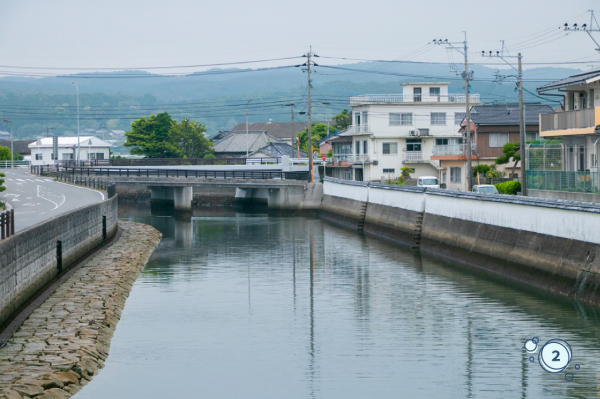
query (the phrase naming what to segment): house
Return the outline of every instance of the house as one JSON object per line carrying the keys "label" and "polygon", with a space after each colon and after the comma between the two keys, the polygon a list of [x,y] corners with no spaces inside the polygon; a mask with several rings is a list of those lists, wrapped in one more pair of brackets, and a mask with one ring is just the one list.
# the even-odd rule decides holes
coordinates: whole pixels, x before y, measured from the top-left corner
{"label": "house", "polygon": [[349,162],[349,157],[352,157],[353,139],[347,130],[342,132],[341,132],[335,137],[328,139],[332,147],[332,160],[331,164],[327,166],[326,173],[328,176],[345,180],[354,180],[353,163]]}
{"label": "house", "polygon": [[[30,142],[28,146],[31,151],[31,165],[53,164],[55,160],[59,161],[66,160],[77,160],[78,137],[62,137],[56,136],[41,138],[34,142]],[[80,136],[79,141],[80,160],[84,161],[86,160],[109,159],[111,144],[96,137],[86,136]],[[53,157],[53,141],[55,137],[58,141],[58,152],[57,157]]]}
{"label": "house", "polygon": [[[472,166],[483,164],[491,166],[495,164],[496,158],[503,156],[503,146],[509,142],[520,143],[520,128],[519,103],[504,103],[502,104],[486,104],[473,106],[470,110],[472,140]],[[436,139],[433,159],[440,161],[441,172],[440,181],[446,184],[449,189],[466,190],[466,182],[456,183],[456,179],[448,178],[448,173],[453,174],[457,173],[455,168],[466,168],[466,142],[464,135],[466,125],[463,121],[460,131],[463,137],[446,139]],[[524,104],[524,111],[526,130],[526,141],[539,140],[539,114],[552,112],[552,107],[537,102]],[[504,171],[508,177],[512,172],[514,163],[512,163],[497,166],[498,170]],[[521,174],[521,167],[520,163],[516,165],[514,178],[518,178]]]}
{"label": "house", "polygon": [[273,142],[280,142],[277,138],[273,137],[261,130],[257,131],[248,131],[248,133],[245,131],[231,131],[220,140],[213,145],[215,156],[219,158],[234,157],[244,157],[264,147]]}
{"label": "house", "polygon": [[298,150],[300,155],[299,158],[306,158],[307,154],[305,152],[293,147],[286,143],[275,143],[273,142],[255,151],[248,156],[251,158],[279,158],[283,156],[287,156],[290,158],[298,158]]}
{"label": "house", "polygon": [[[274,138],[279,142],[283,142],[288,144],[293,145],[293,139],[300,133],[307,129],[307,122],[272,122],[270,121],[266,123],[248,123],[248,131],[259,132],[263,132]],[[246,133],[246,123],[239,123],[228,133]],[[216,140],[220,136],[222,137],[221,132],[215,138]]]}
{"label": "house", "polygon": [[598,158],[600,150],[600,69],[574,75],[565,79],[537,88],[539,95],[556,95],[556,90],[562,98],[562,104],[556,111],[540,115],[539,120],[539,134],[545,141],[530,145],[527,154],[527,185],[531,195],[555,198],[600,202],[600,179],[598,167]]}
{"label": "house", "polygon": [[[432,159],[437,139],[459,139],[463,137],[458,131],[466,113],[466,94],[452,94],[448,92],[449,82],[413,82],[403,84],[403,94],[383,94],[363,95],[350,98],[353,124],[347,131],[352,138],[352,154],[347,154],[347,162],[352,164],[354,180],[376,181],[396,178],[401,175],[401,168],[406,166],[415,170],[411,177],[431,175],[438,176],[440,172],[440,161]],[[479,104],[479,94],[470,94],[470,104]],[[463,170],[452,178],[462,180]]]}

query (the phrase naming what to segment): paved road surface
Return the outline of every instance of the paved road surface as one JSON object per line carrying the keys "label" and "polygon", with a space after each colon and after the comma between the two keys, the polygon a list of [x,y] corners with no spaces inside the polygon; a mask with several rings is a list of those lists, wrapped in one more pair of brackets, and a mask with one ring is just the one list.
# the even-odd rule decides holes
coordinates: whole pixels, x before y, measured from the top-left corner
{"label": "paved road surface", "polygon": [[15,231],[19,231],[56,216],[81,207],[102,201],[105,196],[102,192],[86,188],[78,187],[54,181],[52,178],[35,176],[29,173],[29,168],[20,167],[13,169],[0,169],[6,175],[5,182],[6,190],[0,194],[0,199],[11,204],[15,211]]}

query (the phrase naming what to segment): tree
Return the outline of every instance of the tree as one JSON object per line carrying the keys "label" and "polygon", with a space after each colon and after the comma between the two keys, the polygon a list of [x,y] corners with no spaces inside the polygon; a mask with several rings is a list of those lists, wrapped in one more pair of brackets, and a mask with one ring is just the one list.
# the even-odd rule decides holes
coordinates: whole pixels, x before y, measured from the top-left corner
{"label": "tree", "polygon": [[473,172],[473,176],[475,177],[479,174],[486,176],[487,176],[487,174],[490,170],[490,166],[489,166],[485,164],[481,164],[477,165],[472,168]]}
{"label": "tree", "polygon": [[341,113],[333,117],[333,119],[335,122],[335,129],[338,130],[345,130],[350,126],[352,122],[351,121],[352,114],[346,109],[344,109]]}
{"label": "tree", "polygon": [[205,126],[196,121],[191,121],[187,118],[178,123],[173,120],[169,134],[169,141],[168,146],[171,151],[178,153],[181,157],[192,158],[198,158],[210,153],[212,145],[212,141],[206,138],[204,134],[206,130]]}
{"label": "tree", "polygon": [[[515,176],[515,169],[517,164],[520,160],[520,152],[519,154],[520,147],[520,143],[508,143],[503,146],[503,155],[499,157],[495,160],[495,164],[500,165],[509,163],[512,157],[514,163],[512,169],[512,175]],[[525,171],[523,169],[522,173]]]}
{"label": "tree", "polygon": [[[315,143],[320,140],[327,135],[327,124],[317,123],[312,124],[312,134],[313,150],[317,149],[319,148],[315,148]],[[310,152],[308,146],[308,129],[305,129],[304,131],[298,134],[300,145],[300,149],[310,155]]]}
{"label": "tree", "polygon": [[10,161],[11,159],[11,153],[9,147],[5,146],[0,146],[0,161]]}
{"label": "tree", "polygon": [[124,146],[133,147],[129,153],[136,155],[142,155],[151,158],[157,158],[178,157],[180,153],[173,146],[169,146],[169,134],[173,121],[171,117],[168,113],[162,113],[148,117],[143,117],[132,122],[131,127],[131,131],[125,133],[126,139]]}

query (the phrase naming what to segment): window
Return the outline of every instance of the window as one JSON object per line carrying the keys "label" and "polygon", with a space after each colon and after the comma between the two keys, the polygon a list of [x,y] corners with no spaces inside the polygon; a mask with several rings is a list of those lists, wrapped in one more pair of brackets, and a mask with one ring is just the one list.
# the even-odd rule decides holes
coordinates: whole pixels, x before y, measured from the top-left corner
{"label": "window", "polygon": [[388,173],[393,174],[395,173],[395,169],[393,168],[387,168],[389,169],[384,168],[383,171],[383,173]]}
{"label": "window", "polygon": [[440,88],[438,87],[430,87],[429,90],[429,95],[432,97],[439,97],[440,95]]}
{"label": "window", "polygon": [[527,132],[526,135],[526,140],[527,142],[532,141],[539,140],[539,132]]}
{"label": "window", "polygon": [[105,159],[104,158],[104,153],[96,153],[96,159],[101,160]]}
{"label": "window", "polygon": [[447,138],[445,139],[436,139],[436,145],[439,146],[444,145],[448,145],[449,143]]}
{"label": "window", "polygon": [[360,141],[355,141],[355,154],[358,155],[360,154],[361,145]]}
{"label": "window", "polygon": [[388,142],[382,144],[382,151],[383,155],[397,155],[398,153],[398,144],[394,142]]}
{"label": "window", "polygon": [[43,154],[39,153],[36,153],[35,155],[35,159],[38,160],[43,160]]}
{"label": "window", "polygon": [[368,142],[369,141],[365,140],[363,142],[363,154],[368,154]]}
{"label": "window", "polygon": [[65,160],[73,160],[74,158],[72,153],[63,153],[62,155],[62,159]]}
{"label": "window", "polygon": [[363,111],[362,114],[362,125],[367,126],[368,126],[368,113],[367,111]]}
{"label": "window", "polygon": [[422,98],[422,89],[419,87],[415,87],[413,90],[414,101],[417,102],[421,102]]}
{"label": "window", "polygon": [[466,116],[466,112],[456,112],[454,115],[454,121],[455,125],[461,125]]}
{"label": "window", "polygon": [[453,183],[461,183],[461,167],[450,167],[450,182]]}
{"label": "window", "polygon": [[421,150],[421,146],[422,140],[420,139],[407,139],[406,142],[406,148],[407,152],[420,152]]}
{"label": "window", "polygon": [[432,112],[431,115],[431,125],[446,125],[446,113],[440,113]]}
{"label": "window", "polygon": [[94,153],[89,153],[88,155],[88,159],[91,160],[97,159],[96,158],[96,154]]}
{"label": "window", "polygon": [[411,113],[390,113],[389,116],[389,125],[391,126],[412,125],[413,123],[413,114]]}
{"label": "window", "polygon": [[509,142],[509,133],[490,133],[489,136],[489,147],[492,148],[501,148],[506,144]]}

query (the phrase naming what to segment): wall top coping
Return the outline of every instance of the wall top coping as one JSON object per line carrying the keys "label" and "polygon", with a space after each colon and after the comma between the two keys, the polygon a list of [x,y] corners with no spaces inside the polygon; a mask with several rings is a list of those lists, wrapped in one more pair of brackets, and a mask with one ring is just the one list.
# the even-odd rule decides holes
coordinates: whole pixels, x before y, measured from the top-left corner
{"label": "wall top coping", "polygon": [[600,213],[600,204],[594,203],[563,200],[521,196],[484,194],[467,192],[419,187],[408,187],[389,185],[371,182],[358,182],[326,177],[325,181],[339,184],[361,186],[372,188],[417,193],[422,193],[429,195],[458,198],[477,201],[494,202],[529,206],[533,206],[566,210],[578,211],[594,213]]}

